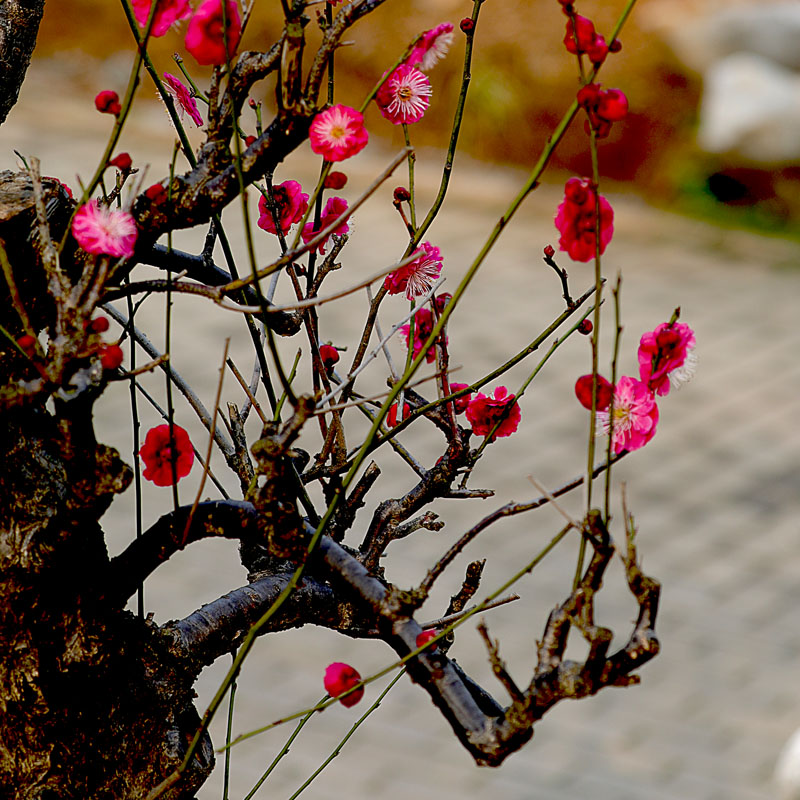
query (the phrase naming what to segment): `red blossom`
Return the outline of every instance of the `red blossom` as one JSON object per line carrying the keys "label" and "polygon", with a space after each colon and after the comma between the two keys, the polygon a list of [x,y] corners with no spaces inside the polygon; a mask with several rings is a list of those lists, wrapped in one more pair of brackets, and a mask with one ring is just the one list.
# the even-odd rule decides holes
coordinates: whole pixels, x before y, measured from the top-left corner
{"label": "red blossom", "polygon": [[444,311],[446,307],[452,299],[452,294],[448,292],[445,292],[435,296],[434,301],[434,305],[438,314],[441,315]]}
{"label": "red blossom", "polygon": [[[173,453],[170,443],[170,424],[162,424],[149,430],[146,436],[145,441],[138,453],[145,465],[143,476],[158,486],[168,486],[173,485]],[[194,453],[188,433],[180,426],[173,424],[174,462],[175,479],[179,480],[189,474],[194,460]]]}
{"label": "red blossom", "polygon": [[[578,378],[575,385],[575,393],[578,400],[585,408],[590,410],[592,406],[592,395],[593,377],[591,373]],[[606,379],[598,373],[597,378],[596,403],[596,410],[606,410],[610,404],[613,392],[613,385]]]}
{"label": "red blossom", "polygon": [[102,113],[107,113],[116,116],[121,112],[121,107],[118,94],[112,90],[103,90],[96,95],[95,100],[95,106],[98,111]]}
{"label": "red blossom", "polygon": [[308,208],[308,194],[303,192],[300,182],[288,180],[273,187],[272,196],[276,207],[274,216],[267,203],[267,199],[262,195],[259,199],[258,207],[260,214],[257,225],[265,231],[276,234],[275,216],[277,217],[281,233],[286,234],[291,226],[302,219]]}
{"label": "red blossom", "polygon": [[232,58],[238,45],[241,33],[241,21],[236,0],[226,0],[225,13],[226,28],[223,32],[223,13],[222,0],[205,0],[198,8],[188,24],[185,42],[185,47],[200,65],[221,65],[226,63],[226,43],[227,45],[227,58]]}
{"label": "red blossom", "polygon": [[566,23],[566,31],[564,39],[564,44],[568,52],[575,54],[584,52],[594,64],[602,63],[608,52],[608,47],[603,36],[596,33],[593,22],[587,18],[580,15],[574,15],[575,25],[571,16]]}
{"label": "red blossom", "polygon": [[[463,413],[467,408],[472,398],[472,393],[467,393],[453,400],[455,413],[458,414]],[[467,388],[470,384],[453,382],[449,384],[451,393],[454,393],[463,389]]]}
{"label": "red blossom", "polygon": [[[412,358],[415,358],[421,351],[424,343],[433,331],[434,323],[432,312],[427,308],[421,308],[415,313],[414,337]],[[427,363],[432,363],[436,358],[435,346],[431,345],[427,351],[425,358]],[[399,327],[399,332],[405,336],[407,348],[409,345],[410,323]]]}
{"label": "red blossom", "polygon": [[[565,199],[558,207],[555,219],[555,224],[561,234],[559,242],[560,249],[567,252],[573,260],[586,262],[595,258],[597,220],[595,204],[596,194],[589,179],[570,178],[565,185]],[[613,210],[607,200],[601,194],[599,198],[600,212],[600,254],[604,252],[613,235]]]}
{"label": "red blossom", "polygon": [[[348,664],[340,662],[333,662],[326,668],[323,681],[326,692],[332,697],[339,697],[360,683],[361,677],[357,670]],[[360,687],[339,699],[343,706],[350,707],[358,703],[364,695],[364,686]]]}
{"label": "red blossom", "polygon": [[587,84],[578,91],[577,98],[579,105],[585,109],[588,117],[588,124],[597,134],[600,139],[608,135],[612,123],[624,119],[628,112],[628,100],[624,93],[618,89],[603,90],[599,84]]}
{"label": "red blossom", "polygon": [[[321,216],[319,227],[315,228],[312,223],[307,223],[304,227],[302,233],[303,240],[307,243],[316,236],[318,232],[322,230],[332,223],[348,209],[348,204],[342,197],[334,196],[329,198]],[[346,217],[345,221],[339,225],[327,236],[312,249],[324,254],[327,243],[330,235],[344,236],[350,229]]]}
{"label": "red blossom", "polygon": [[466,415],[474,433],[479,436],[485,436],[489,434],[496,423],[501,422],[495,434],[497,438],[509,436],[517,430],[521,417],[521,412],[513,394],[508,394],[506,387],[500,386],[495,389],[493,398],[479,392],[473,400],[467,406]]}

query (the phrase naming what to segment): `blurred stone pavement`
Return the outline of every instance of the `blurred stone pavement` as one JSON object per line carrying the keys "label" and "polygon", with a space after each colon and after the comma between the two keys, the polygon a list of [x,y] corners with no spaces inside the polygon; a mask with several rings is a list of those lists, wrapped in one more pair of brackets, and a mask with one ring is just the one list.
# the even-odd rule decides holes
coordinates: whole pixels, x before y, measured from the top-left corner
{"label": "blurred stone pavement", "polygon": [[[697,333],[698,370],[694,381],[660,401],[659,431],[649,446],[625,459],[613,472],[614,514],[620,522],[619,483],[626,480],[629,507],[636,516],[643,569],[664,583],[658,629],[663,652],[640,671],[642,685],[555,707],[537,727],[534,741],[496,770],[475,767],[424,694],[403,678],[303,796],[310,800],[427,797],[449,800],[766,800],[776,796],[770,781],[778,751],[800,723],[800,355],[800,246],[794,242],[714,227],[649,208],[639,197],[611,195],[616,231],[602,264],[610,282],[623,270],[621,372],[636,375],[636,347],[641,333],[668,319],[676,305]],[[518,433],[490,447],[471,484],[498,488],[495,499],[437,503],[447,527],[439,533],[420,532],[392,546],[385,560],[388,578],[409,587],[467,526],[505,502],[536,497],[527,475],[553,489],[583,470],[588,420],[572,393],[573,380],[590,368],[589,340],[574,335],[545,367],[522,399],[522,423]],[[541,261],[542,246],[558,239],[552,224],[559,189],[546,186],[529,198],[480,271],[448,329],[456,381],[472,381],[532,340],[561,311],[560,283]],[[234,732],[251,730],[319,700],[324,666],[343,659],[368,675],[394,660],[388,648],[310,627],[258,641],[238,685]],[[70,90],[69,72],[35,63],[17,106],[0,130],[0,169],[16,169],[12,148],[41,158],[43,175],[56,175],[77,190],[76,173],[88,180],[111,125],[93,110],[93,92]],[[523,173],[457,160],[449,201],[428,236],[445,256],[446,289],[451,291],[524,179]],[[547,612],[569,589],[578,543],[569,539],[517,587],[522,600],[484,615],[517,682],[526,685]],[[246,582],[232,542],[205,541],[176,556],[146,583],[146,608],[160,622],[177,617]],[[225,336],[242,371],[251,369],[246,333],[239,315],[202,307],[196,298],[177,298],[172,362],[211,407]],[[545,509],[501,522],[481,534],[446,576],[419,618],[438,617],[471,559],[487,558],[483,592],[488,592],[537,553],[562,524],[555,510]],[[324,293],[345,287],[389,263],[402,248],[403,231],[390,206],[390,188],[407,180],[402,172],[355,215],[353,236]],[[385,679],[369,686],[364,702],[350,710],[337,705],[310,722],[257,797],[287,798],[317,768],[386,684]],[[138,104],[120,149],[129,150],[136,166],[151,165],[144,186],[167,174],[172,139],[167,118],[158,104]],[[243,798],[290,734],[291,724],[251,739],[233,749],[230,798]],[[128,386],[118,383],[96,409],[99,436],[130,460],[131,440]],[[615,647],[623,642],[636,612],[617,562],[609,571],[597,606],[598,621],[615,629]],[[323,310],[321,336],[353,350],[366,302],[363,292]],[[504,703],[507,699],[491,675],[473,622],[461,627],[451,654]],[[393,154],[376,143],[342,167],[351,177],[343,194],[352,201]],[[116,501],[104,520],[112,554],[121,551],[133,536],[133,489]],[[372,505],[413,485],[410,470],[379,451],[383,477],[371,494]],[[423,209],[434,196],[442,153],[422,151],[417,163]],[[306,150],[278,169],[275,181],[296,178],[309,185],[319,166]],[[426,464],[438,457],[439,439],[411,429],[402,440]],[[163,343],[163,297],[147,300],[136,319]],[[145,486],[145,527],[170,507],[169,491]],[[200,680],[198,706],[202,711],[230,662],[222,658]],[[591,285],[591,267],[563,259],[575,295]],[[225,214],[241,263],[245,263],[238,207]],[[206,438],[178,396],[177,418],[200,443]],[[501,381],[513,392],[537,362],[528,360]],[[384,305],[383,330],[402,314],[406,303],[391,297]],[[611,294],[607,290],[602,361],[610,357]],[[221,765],[197,797],[222,797]],[[175,246],[199,252],[203,234],[176,234]],[[381,392],[386,367],[378,361],[363,384]],[[197,468],[181,486],[181,502],[192,502],[199,477]],[[147,386],[163,403],[164,379],[148,375]],[[577,493],[564,499],[564,508],[579,516],[583,498]],[[211,726],[215,744],[225,742],[223,714]],[[274,242],[257,238],[259,261],[265,264]],[[226,383],[225,401],[243,402],[232,380]],[[144,430],[159,419],[142,404]],[[369,502],[355,524],[362,531],[372,510]],[[289,341],[283,352],[291,360],[297,345]],[[222,477],[225,465],[217,458],[212,467]]]}

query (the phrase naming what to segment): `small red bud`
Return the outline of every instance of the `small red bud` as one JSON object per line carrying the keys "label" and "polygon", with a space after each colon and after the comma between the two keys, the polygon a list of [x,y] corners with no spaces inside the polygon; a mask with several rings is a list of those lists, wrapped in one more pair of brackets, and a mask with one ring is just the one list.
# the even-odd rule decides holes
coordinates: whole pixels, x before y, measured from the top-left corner
{"label": "small red bud", "polygon": [[36,338],[30,335],[26,334],[17,339],[17,343],[22,350],[31,358],[35,353],[35,346]]}
{"label": "small red bud", "polygon": [[110,166],[114,166],[123,173],[126,173],[130,171],[132,164],[132,160],[130,156],[127,152],[122,152],[108,162]]}
{"label": "small red bud", "polygon": [[97,333],[103,333],[109,329],[109,320],[105,317],[101,316],[94,319],[89,322],[88,327],[92,332]]}
{"label": "small red bud", "polygon": [[[361,682],[361,675],[350,665],[340,662],[333,662],[326,669],[323,681],[326,692],[332,697],[338,697]],[[350,707],[358,703],[364,695],[364,687],[362,686],[339,700],[343,706]]]}
{"label": "small red bud", "polygon": [[122,349],[117,345],[104,345],[100,351],[100,357],[101,363],[104,369],[111,370],[115,369],[121,365],[124,357]]}
{"label": "small red bud", "polygon": [[144,192],[145,196],[155,205],[159,205],[167,200],[167,193],[165,188],[159,183],[149,186]]}
{"label": "small red bud", "polygon": [[320,346],[319,351],[321,360],[325,369],[328,370],[336,364],[340,359],[339,353],[333,345],[325,344]]}
{"label": "small red bud", "polygon": [[552,245],[547,244],[549,245],[545,246],[543,251],[546,258],[551,259],[555,256],[555,251]]}
{"label": "small red bud", "polygon": [[253,109],[257,108],[257,104],[255,100],[253,98],[249,98],[248,103],[249,107]]}
{"label": "small red bud", "polygon": [[452,299],[452,294],[446,292],[440,294],[435,297],[434,302],[435,307],[438,314],[442,313],[447,305]]}
{"label": "small red bud", "polygon": [[621,51],[622,47],[622,42],[618,39],[614,39],[608,47],[610,53],[617,53]]}
{"label": "small red bud", "polygon": [[250,147],[256,140],[257,136],[250,135],[245,138],[245,143],[246,147]]}
{"label": "small red bud", "polygon": [[343,188],[346,184],[348,179],[344,173],[337,171],[331,171],[328,175],[325,180],[324,186],[326,189],[339,190]]}
{"label": "small red bud", "polygon": [[[575,394],[581,404],[587,409],[591,409],[592,403],[592,394],[593,376],[590,374],[581,376],[576,382],[575,387]],[[607,409],[611,402],[613,391],[613,385],[598,373],[597,378],[597,387],[596,408],[601,411]]]}
{"label": "small red bud", "polygon": [[95,98],[95,105],[98,112],[111,114],[117,116],[121,111],[121,107],[118,94],[112,90],[105,90],[98,93]]}
{"label": "small red bud", "polygon": [[400,186],[400,187],[395,188],[393,196],[394,196],[394,201],[398,203],[404,202],[410,200],[410,192],[404,187]]}
{"label": "small red bud", "polygon": [[469,17],[461,19],[460,28],[465,34],[469,34],[473,32],[475,27],[475,23],[473,19]]}
{"label": "small red bud", "polygon": [[587,319],[583,319],[579,324],[577,329],[579,333],[584,335],[588,335],[592,332],[593,328],[593,322]]}
{"label": "small red bud", "polygon": [[[438,632],[434,629],[426,629],[416,636],[416,647],[418,648],[425,647],[435,636],[436,638]],[[437,645],[435,644],[428,648],[432,651],[437,649]]]}

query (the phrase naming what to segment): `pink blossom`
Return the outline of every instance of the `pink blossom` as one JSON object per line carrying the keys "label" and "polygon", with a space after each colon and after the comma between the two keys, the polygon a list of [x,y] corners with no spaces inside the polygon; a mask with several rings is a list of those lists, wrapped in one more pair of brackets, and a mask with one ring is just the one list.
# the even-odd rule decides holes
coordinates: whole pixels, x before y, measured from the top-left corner
{"label": "pink blossom", "polygon": [[197,104],[188,87],[183,84],[176,76],[165,72],[163,76],[164,78],[164,87],[171,96],[175,102],[175,108],[181,121],[187,113],[195,123],[199,128],[203,124],[203,120],[198,108]]}
{"label": "pink blossom", "polygon": [[515,395],[509,394],[506,387],[500,386],[495,389],[493,397],[489,397],[479,392],[466,408],[466,416],[471,425],[473,433],[479,436],[485,436],[489,434],[496,423],[502,420],[495,434],[497,438],[509,436],[517,430],[521,417],[521,411],[515,399]]}
{"label": "pink blossom", "polygon": [[368,141],[368,134],[364,126],[363,114],[355,109],[339,104],[326,109],[319,113],[312,122],[309,131],[309,138],[312,151],[322,156],[326,161],[333,162],[341,161],[358,153],[365,147]]}
{"label": "pink blossom", "polygon": [[[357,670],[350,665],[342,662],[333,662],[326,669],[323,681],[326,692],[332,697],[338,697],[359,684],[361,681],[361,677]],[[343,706],[350,707],[358,703],[364,695],[364,687],[361,686],[340,699]]]}
{"label": "pink blossom", "polygon": [[[432,312],[427,308],[423,307],[416,311],[414,318],[414,336],[412,357],[416,358],[421,351],[424,344],[432,333],[435,322]],[[410,329],[410,323],[400,327],[399,331],[405,338],[407,347],[409,347]],[[436,358],[435,346],[431,345],[425,355],[426,363],[432,363]]]}
{"label": "pink blossom", "polygon": [[[613,431],[612,446],[615,453],[639,449],[652,439],[656,431],[659,415],[654,395],[645,383],[631,377],[623,376],[616,385],[613,400]],[[608,434],[611,428],[609,409],[597,412],[598,433]]]}
{"label": "pink blossom", "polygon": [[[276,208],[275,212],[277,216],[281,233],[285,234],[293,224],[300,221],[308,209],[308,194],[303,192],[299,182],[292,180],[288,180],[280,184],[273,186],[272,194]],[[258,226],[268,232],[277,234],[273,213],[269,207],[266,198],[262,195],[259,199],[258,205],[260,216],[257,222]]]}
{"label": "pink blossom", "polygon": [[380,111],[383,116],[394,124],[407,124],[414,123],[420,120],[429,106],[432,92],[429,79],[423,72],[407,64],[400,64],[383,83],[377,93],[375,99]]}
{"label": "pink blossom", "polygon": [[419,254],[416,259],[387,275],[384,281],[384,286],[390,295],[398,294],[404,291],[407,299],[411,300],[425,294],[430,290],[440,274],[443,262],[439,248],[431,245],[426,240],[417,252]]}
{"label": "pink blossom", "polygon": [[[188,0],[159,0],[151,29],[151,36],[156,37],[161,37],[178,21],[191,15],[191,7]],[[135,17],[140,27],[145,29],[152,5],[152,0],[131,0]]]}
{"label": "pink blossom", "polygon": [[[595,204],[596,194],[589,179],[580,179],[572,177],[565,184],[565,199],[558,207],[555,219],[555,225],[561,234],[559,242],[560,249],[567,252],[573,260],[586,262],[592,260],[595,256],[597,220]],[[601,194],[599,198],[600,212],[600,254],[604,252],[613,235],[613,208]]]}
{"label": "pink blossom", "polygon": [[115,257],[129,257],[133,255],[137,234],[137,228],[134,219],[128,212],[100,207],[96,201],[90,201],[77,210],[72,222],[72,234],[80,246],[87,252],[93,254],[105,254]]}
{"label": "pink blossom", "polygon": [[241,22],[237,5],[235,0],[226,0],[225,14],[227,26],[223,33],[223,13],[222,0],[204,0],[192,17],[188,25],[185,40],[185,47],[200,65],[220,65],[226,63],[226,42],[227,44],[227,58],[232,57],[238,45],[241,33]]}
{"label": "pink blossom", "polygon": [[688,324],[676,323],[661,323],[654,331],[645,333],[641,338],[638,353],[638,357],[641,380],[646,383],[651,390],[662,396],[668,394],[671,386],[677,388],[693,376],[696,364],[696,357],[693,351],[695,346],[695,334]]}
{"label": "pink blossom", "polygon": [[453,41],[453,23],[445,22],[425,32],[419,40],[407,58],[404,63],[424,71],[429,71],[441,59],[446,55]]}
{"label": "pink blossom", "polygon": [[[348,209],[348,204],[343,198],[336,196],[332,196],[328,200],[321,216],[319,227],[315,228],[312,223],[307,223],[304,227],[302,233],[303,241],[307,243],[316,236],[318,232],[322,230],[332,223]],[[341,237],[350,230],[347,219],[334,229],[331,233]],[[330,234],[325,237],[312,249],[324,254],[325,250]]]}

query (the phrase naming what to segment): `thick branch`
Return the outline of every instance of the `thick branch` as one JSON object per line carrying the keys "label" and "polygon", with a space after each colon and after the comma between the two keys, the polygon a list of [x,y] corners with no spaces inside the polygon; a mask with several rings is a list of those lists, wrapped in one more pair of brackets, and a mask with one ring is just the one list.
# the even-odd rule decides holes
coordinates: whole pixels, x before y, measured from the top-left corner
{"label": "thick branch", "polygon": [[252,504],[243,501],[227,500],[201,502],[197,507],[188,530],[185,529],[192,506],[184,506],[163,516],[121,553],[111,560],[105,588],[102,593],[112,606],[122,607],[135,592],[140,583],[173,555],[191,543],[201,539],[215,536],[231,539],[240,539],[255,532],[256,513]]}
{"label": "thick branch", "polygon": [[5,121],[10,110],[16,102],[35,46],[39,27],[44,10],[45,0],[4,0],[0,5],[0,124]]}

